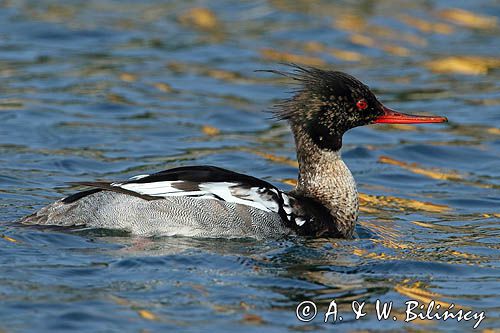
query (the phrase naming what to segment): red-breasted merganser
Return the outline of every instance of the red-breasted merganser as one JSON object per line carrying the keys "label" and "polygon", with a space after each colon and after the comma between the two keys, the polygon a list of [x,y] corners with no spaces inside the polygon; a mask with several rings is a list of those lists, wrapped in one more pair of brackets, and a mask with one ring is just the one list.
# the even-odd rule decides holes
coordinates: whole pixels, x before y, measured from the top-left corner
{"label": "red-breasted merganser", "polygon": [[47,206],[35,213],[22,219],[21,223],[36,225],[78,226],[93,228],[117,229],[144,236],[181,236],[230,238],[241,237],[265,238],[292,235],[322,236],[352,238],[358,214],[358,194],[353,176],[341,158],[342,135],[351,128],[376,123],[406,124],[411,123],[438,123],[447,121],[446,117],[411,115],[396,112],[381,104],[368,87],[355,78],[345,73],[291,65],[294,69],[290,72],[268,71],[286,76],[301,84],[294,96],[280,104],[275,110],[277,118],[288,121],[295,138],[299,168],[297,185],[291,192],[285,192],[261,179],[212,166],[189,166],[176,168],[148,175],[139,175],[125,181],[115,182],[83,182],[79,184],[93,188],[71,195]]}

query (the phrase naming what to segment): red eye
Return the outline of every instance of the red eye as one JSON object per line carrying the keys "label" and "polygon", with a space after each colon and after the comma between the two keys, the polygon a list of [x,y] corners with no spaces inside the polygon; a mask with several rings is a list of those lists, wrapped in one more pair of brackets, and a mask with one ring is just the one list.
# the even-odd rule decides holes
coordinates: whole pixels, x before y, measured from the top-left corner
{"label": "red eye", "polygon": [[356,104],[356,105],[359,110],[363,110],[367,108],[368,107],[368,103],[363,99],[361,100],[359,100]]}

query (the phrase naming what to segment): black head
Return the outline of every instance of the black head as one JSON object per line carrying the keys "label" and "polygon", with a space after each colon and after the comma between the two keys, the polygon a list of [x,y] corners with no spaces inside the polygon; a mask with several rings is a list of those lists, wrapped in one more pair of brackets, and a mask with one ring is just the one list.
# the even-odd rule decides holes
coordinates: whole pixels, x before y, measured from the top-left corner
{"label": "black head", "polygon": [[342,135],[348,130],[355,127],[369,124],[385,113],[382,105],[368,87],[355,78],[345,73],[336,71],[327,71],[315,68],[306,68],[293,65],[294,70],[289,73],[278,72],[292,78],[300,83],[300,87],[295,93],[293,97],[278,106],[276,114],[279,119],[286,119],[291,123],[292,127],[299,128],[306,132],[317,146],[323,149],[329,149],[338,150],[341,146]]}
{"label": "black head", "polygon": [[447,118],[441,117],[417,116],[402,114],[389,109],[379,102],[375,96],[367,86],[352,76],[338,71],[328,71],[310,67],[302,67],[295,65],[290,65],[294,69],[290,72],[271,71],[291,78],[299,82],[300,86],[292,98],[278,105],[275,114],[280,119],[284,119],[289,121],[296,135],[307,134],[317,146],[322,149],[339,150],[342,144],[342,136],[348,129],[373,123],[401,123],[444,122]]}

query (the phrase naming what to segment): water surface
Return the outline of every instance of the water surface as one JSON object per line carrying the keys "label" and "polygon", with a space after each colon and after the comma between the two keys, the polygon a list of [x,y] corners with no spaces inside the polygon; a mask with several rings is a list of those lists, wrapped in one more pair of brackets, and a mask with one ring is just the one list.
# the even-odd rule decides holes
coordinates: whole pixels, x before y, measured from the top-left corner
{"label": "water surface", "polygon": [[[486,312],[478,331],[488,332],[500,326],[499,248],[500,212],[500,57],[500,8],[497,1],[341,1],[337,2],[281,1],[169,1],[26,1],[0,1],[0,204],[3,222],[0,226],[0,332],[80,332],[228,331],[325,331],[337,328],[346,331],[469,331],[475,322],[417,320],[404,323],[404,302],[413,299],[425,304],[434,299],[439,305]],[[140,238],[102,230],[76,232],[22,227],[9,223],[76,189],[65,182],[101,179],[112,180],[183,165],[212,164],[261,177],[285,189],[290,189],[297,174],[293,141],[286,124],[272,122],[264,111],[294,88],[284,79],[253,71],[257,69],[284,69],[280,61],[345,70],[370,85],[385,104],[405,112],[426,112],[448,116],[449,124],[376,126],[355,129],[345,136],[343,154],[358,183],[362,204],[356,239],[212,240],[181,238]],[[295,317],[295,307],[306,299],[318,305],[318,318],[304,324]],[[378,322],[372,309],[377,299],[394,302],[393,319]],[[332,300],[336,301],[344,321],[325,324],[322,317]],[[367,302],[368,315],[356,321],[350,307],[352,301]]]}

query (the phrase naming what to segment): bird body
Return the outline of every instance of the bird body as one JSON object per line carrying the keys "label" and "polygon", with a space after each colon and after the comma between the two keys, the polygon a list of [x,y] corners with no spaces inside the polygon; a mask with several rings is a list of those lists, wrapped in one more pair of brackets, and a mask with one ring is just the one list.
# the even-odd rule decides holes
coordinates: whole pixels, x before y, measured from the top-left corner
{"label": "bird body", "polygon": [[20,221],[25,224],[117,229],[144,236],[180,236],[233,238],[238,237],[273,238],[291,235],[322,236],[349,238],[353,236],[359,205],[355,181],[351,173],[341,157],[342,136],[348,129],[372,123],[426,123],[447,121],[445,117],[417,116],[402,114],[387,108],[380,103],[367,86],[348,74],[293,65],[294,70],[288,73],[271,71],[291,78],[301,85],[293,97],[279,105],[276,114],[277,118],[288,121],[294,135],[299,166],[297,186],[291,192],[284,192],[264,180],[213,166],[188,166],[171,169],[149,175],[139,175],[123,182],[86,182],[78,183],[93,189],[71,195],[47,206]]}

